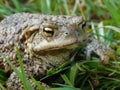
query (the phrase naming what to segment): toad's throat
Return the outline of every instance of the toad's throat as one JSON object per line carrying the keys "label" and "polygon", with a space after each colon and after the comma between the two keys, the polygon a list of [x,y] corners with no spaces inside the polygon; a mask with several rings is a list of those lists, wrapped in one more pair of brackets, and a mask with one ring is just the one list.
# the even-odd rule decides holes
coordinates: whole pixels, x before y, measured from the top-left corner
{"label": "toad's throat", "polygon": [[38,59],[42,60],[47,63],[48,63],[53,66],[55,66],[55,67],[60,65],[65,62],[68,61],[68,60],[71,56],[74,49],[61,48],[60,50],[60,48],[58,49],[50,50],[46,51],[32,52],[31,52],[33,57],[37,58]]}

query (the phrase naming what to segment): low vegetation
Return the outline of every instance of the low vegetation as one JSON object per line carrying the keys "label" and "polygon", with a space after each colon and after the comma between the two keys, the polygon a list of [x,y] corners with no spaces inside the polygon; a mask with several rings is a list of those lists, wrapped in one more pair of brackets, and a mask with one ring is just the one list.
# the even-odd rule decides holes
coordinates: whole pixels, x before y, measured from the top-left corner
{"label": "low vegetation", "polygon": [[[60,14],[69,15],[81,15],[87,21],[87,25],[86,29],[90,30],[94,36],[98,38],[101,41],[105,43],[107,47],[111,47],[115,52],[117,57],[117,61],[111,59],[108,65],[101,65],[99,57],[93,56],[92,57],[90,61],[84,59],[77,58],[77,59],[74,57],[84,57],[84,54],[80,53],[76,53],[83,48],[82,47],[82,46],[76,49],[76,52],[70,60],[73,63],[68,66],[67,65],[63,65],[54,70],[48,72],[48,75],[41,80],[46,81],[47,79],[49,83],[49,79],[58,75],[59,75],[59,78],[57,78],[56,82],[49,85],[56,87],[48,90],[119,90],[120,88],[120,26],[120,0],[0,0],[0,18],[1,20],[7,16],[8,16],[14,13],[25,12],[38,13],[47,14],[62,15]],[[32,90],[32,88],[30,84],[26,79],[25,75],[24,74],[24,70],[21,56],[19,50],[17,50],[18,58],[19,56],[19,61],[21,68],[21,74],[9,61],[9,60],[6,56],[2,54],[7,61],[23,82],[25,90]],[[5,83],[8,77],[8,73],[4,72],[5,71],[0,70],[0,90],[6,90]],[[40,90],[44,90],[41,85],[39,85],[37,81],[31,76],[31,78],[40,89]]]}

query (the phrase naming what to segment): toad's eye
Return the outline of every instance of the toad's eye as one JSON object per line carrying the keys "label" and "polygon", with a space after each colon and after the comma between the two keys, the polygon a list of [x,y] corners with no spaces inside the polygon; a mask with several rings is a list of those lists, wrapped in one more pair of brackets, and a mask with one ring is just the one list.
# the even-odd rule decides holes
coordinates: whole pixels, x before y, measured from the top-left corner
{"label": "toad's eye", "polygon": [[43,27],[43,34],[47,37],[52,37],[54,33],[54,29],[49,27],[45,27],[44,29]]}
{"label": "toad's eye", "polygon": [[86,23],[85,20],[82,24],[81,28],[84,32],[85,25],[86,27]]}

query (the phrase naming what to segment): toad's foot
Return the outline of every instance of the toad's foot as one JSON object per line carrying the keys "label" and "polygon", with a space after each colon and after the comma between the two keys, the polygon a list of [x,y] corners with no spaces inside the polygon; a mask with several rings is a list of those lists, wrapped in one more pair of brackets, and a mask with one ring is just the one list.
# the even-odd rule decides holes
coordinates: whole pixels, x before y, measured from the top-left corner
{"label": "toad's foot", "polygon": [[[50,67],[48,63],[46,66],[46,63],[42,62],[39,64],[37,62],[30,60],[33,62],[29,63],[31,62],[24,64],[24,69],[26,80],[27,78],[26,82],[29,82],[33,88],[35,90],[39,90],[36,84],[31,80],[31,76],[32,76],[36,79],[39,79],[44,76],[47,71]],[[18,68],[16,68],[19,72],[20,70],[19,74],[20,72],[21,76],[16,74],[15,72],[12,73],[8,79],[6,85],[7,83],[6,87],[7,85],[7,90],[24,90],[24,86],[22,80],[23,82],[23,74],[22,76],[21,71],[19,66]],[[41,86],[43,86],[43,88],[49,88],[49,86],[47,84],[43,83],[40,81],[37,82],[40,83]],[[27,60],[26,61],[27,63]]]}
{"label": "toad's foot", "polygon": [[[23,83],[18,77],[15,72],[13,72],[7,82],[7,90],[24,90],[25,89],[23,85]],[[36,84],[35,86],[35,84],[31,79],[27,77],[27,81],[30,82],[30,83],[34,90],[40,90],[37,86]],[[39,81],[38,82],[42,87],[43,88],[49,88],[49,86],[44,83],[43,83]],[[27,88],[28,90],[28,87]]]}
{"label": "toad's foot", "polygon": [[105,64],[109,64],[109,60],[112,59],[116,61],[117,59],[114,51],[111,49],[107,47],[102,43],[100,42],[96,39],[94,38],[96,37],[91,37],[87,40],[86,47],[84,49],[86,54],[86,58],[89,60],[91,58],[91,54],[93,53],[97,54],[100,58],[103,65],[104,64],[105,66]]}

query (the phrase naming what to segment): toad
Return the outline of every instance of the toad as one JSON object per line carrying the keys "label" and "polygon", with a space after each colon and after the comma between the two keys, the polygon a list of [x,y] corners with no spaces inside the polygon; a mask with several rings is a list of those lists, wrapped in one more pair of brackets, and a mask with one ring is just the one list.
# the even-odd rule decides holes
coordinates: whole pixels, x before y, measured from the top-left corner
{"label": "toad", "polygon": [[[0,49],[10,60],[12,64],[16,66],[18,70],[20,70],[20,66],[18,60],[18,58],[16,52],[16,46],[19,48],[22,58],[27,79],[31,82],[30,78],[31,74],[34,77],[38,77],[36,76],[42,77],[46,74],[47,70],[56,68],[65,62],[70,58],[70,54],[72,53],[75,48],[84,43],[86,43],[85,49],[87,58],[90,58],[91,53],[93,52],[100,56],[101,62],[106,63],[110,58],[110,54],[113,52],[103,44],[99,42],[94,38],[89,36],[83,29],[84,25],[84,21],[81,16],[77,16],[51,15],[34,14],[26,13],[18,13],[7,17],[3,20],[0,23]],[[3,65],[3,69],[8,72],[11,72],[11,74],[7,81],[7,88],[10,90],[22,90],[24,89],[21,81],[16,74],[11,68],[4,58],[0,54],[0,64]],[[47,87],[47,85],[41,82],[40,82],[42,86]],[[37,90],[37,88],[33,83],[33,87]]]}

